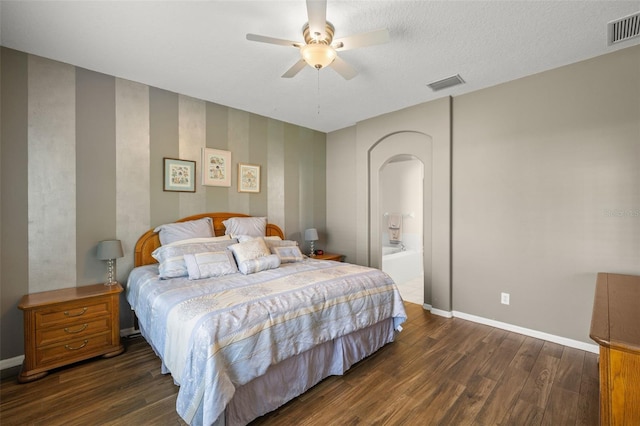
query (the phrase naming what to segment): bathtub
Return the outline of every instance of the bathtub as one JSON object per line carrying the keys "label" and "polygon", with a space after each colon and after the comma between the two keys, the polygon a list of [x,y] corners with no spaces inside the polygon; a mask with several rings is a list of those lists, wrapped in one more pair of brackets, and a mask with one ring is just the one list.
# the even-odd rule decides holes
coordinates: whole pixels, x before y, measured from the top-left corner
{"label": "bathtub", "polygon": [[385,256],[393,254],[402,252],[402,248],[398,246],[382,246],[382,256]]}
{"label": "bathtub", "polygon": [[402,251],[400,247],[392,246],[382,246],[382,270],[390,275],[394,282],[399,285],[406,282],[421,276],[423,272],[423,255],[421,250],[409,249]]}

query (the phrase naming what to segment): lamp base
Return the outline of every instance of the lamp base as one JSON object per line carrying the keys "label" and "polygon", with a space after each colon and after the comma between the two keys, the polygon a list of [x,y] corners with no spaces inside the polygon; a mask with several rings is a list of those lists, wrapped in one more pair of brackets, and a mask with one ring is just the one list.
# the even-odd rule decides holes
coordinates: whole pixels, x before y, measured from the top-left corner
{"label": "lamp base", "polygon": [[104,283],[105,286],[114,286],[120,284],[116,281],[109,281]]}

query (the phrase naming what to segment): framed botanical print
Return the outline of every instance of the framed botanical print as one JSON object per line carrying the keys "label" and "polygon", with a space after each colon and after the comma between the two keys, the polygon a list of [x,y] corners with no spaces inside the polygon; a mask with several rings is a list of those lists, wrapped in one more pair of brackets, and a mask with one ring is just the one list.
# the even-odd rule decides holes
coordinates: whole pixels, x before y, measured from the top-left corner
{"label": "framed botanical print", "polygon": [[163,158],[164,163],[163,178],[164,182],[163,189],[164,191],[185,192],[195,192],[195,167],[196,162],[194,161],[169,158]]}
{"label": "framed botanical print", "polygon": [[231,187],[231,152],[209,148],[202,148],[202,185],[211,186],[222,186]]}
{"label": "framed botanical print", "polygon": [[243,192],[256,193],[260,192],[260,166],[251,164],[239,163],[238,166],[238,192]]}

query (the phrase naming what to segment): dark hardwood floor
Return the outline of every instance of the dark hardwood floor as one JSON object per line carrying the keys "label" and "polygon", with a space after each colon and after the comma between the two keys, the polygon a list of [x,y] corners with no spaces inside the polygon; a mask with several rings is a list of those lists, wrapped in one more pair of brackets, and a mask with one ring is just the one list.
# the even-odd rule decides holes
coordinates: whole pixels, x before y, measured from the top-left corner
{"label": "dark hardwood floor", "polygon": [[[554,425],[598,425],[598,380],[597,355],[459,319],[447,319],[432,315],[416,304],[406,303],[409,319],[396,341],[356,365],[343,376],[329,377],[304,394],[275,411],[255,420],[251,425]],[[124,340],[127,350],[123,355],[108,359],[99,358],[56,370],[39,381],[18,385],[15,376],[4,378],[0,383],[0,425],[185,425],[175,412],[177,389],[170,376],[160,375],[160,362],[143,338]]]}

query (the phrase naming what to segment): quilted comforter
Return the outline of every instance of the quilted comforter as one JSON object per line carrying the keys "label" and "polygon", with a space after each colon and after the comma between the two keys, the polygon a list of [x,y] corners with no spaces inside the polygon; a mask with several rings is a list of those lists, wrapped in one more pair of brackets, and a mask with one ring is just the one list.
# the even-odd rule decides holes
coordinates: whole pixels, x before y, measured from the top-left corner
{"label": "quilted comforter", "polygon": [[283,264],[278,268],[247,275],[234,274],[212,279],[192,280],[182,278],[159,280],[157,264],[135,268],[130,275],[127,287],[127,298],[138,319],[141,331],[163,362],[163,373],[169,372],[180,387],[177,402],[177,412],[187,423],[212,424],[217,420],[234,394],[236,388],[265,373],[269,366],[302,353],[320,344],[392,318],[395,330],[400,330],[406,315],[401,297],[391,278],[380,270],[352,264],[308,259],[302,262]]}

